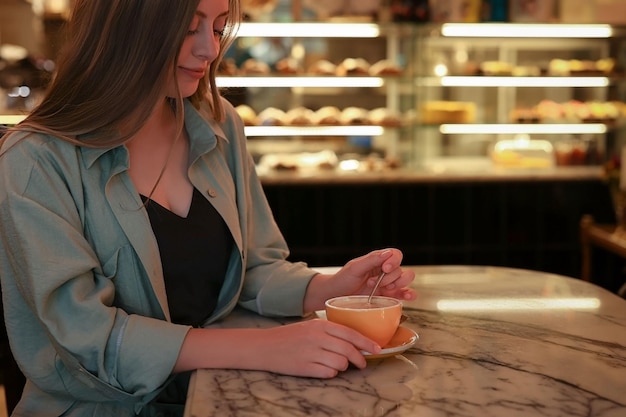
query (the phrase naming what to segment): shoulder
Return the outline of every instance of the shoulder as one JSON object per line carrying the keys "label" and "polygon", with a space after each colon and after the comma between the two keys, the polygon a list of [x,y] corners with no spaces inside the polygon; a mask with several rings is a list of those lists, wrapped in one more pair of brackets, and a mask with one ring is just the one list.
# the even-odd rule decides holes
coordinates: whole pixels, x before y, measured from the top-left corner
{"label": "shoulder", "polygon": [[55,139],[50,136],[40,133],[20,131],[14,131],[5,136],[1,142],[0,151],[0,165],[5,173],[12,172],[19,172],[30,167],[40,160],[53,158],[53,155],[59,152],[54,143]]}
{"label": "shoulder", "polygon": [[78,167],[79,153],[75,145],[46,134],[21,131],[16,131],[8,134],[0,143],[0,174],[3,183],[7,186],[10,181],[17,188],[25,187],[34,172],[44,170],[49,178],[56,171],[60,176],[69,177],[73,175]]}

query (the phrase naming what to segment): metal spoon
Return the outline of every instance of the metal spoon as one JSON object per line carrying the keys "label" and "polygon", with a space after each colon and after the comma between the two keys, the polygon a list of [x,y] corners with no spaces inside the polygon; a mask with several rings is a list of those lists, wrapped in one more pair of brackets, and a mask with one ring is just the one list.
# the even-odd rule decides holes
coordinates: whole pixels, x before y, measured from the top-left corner
{"label": "metal spoon", "polygon": [[377,280],[374,287],[371,292],[367,300],[367,303],[370,304],[373,296],[383,278],[385,274],[385,272],[381,272],[381,273],[377,279]]}

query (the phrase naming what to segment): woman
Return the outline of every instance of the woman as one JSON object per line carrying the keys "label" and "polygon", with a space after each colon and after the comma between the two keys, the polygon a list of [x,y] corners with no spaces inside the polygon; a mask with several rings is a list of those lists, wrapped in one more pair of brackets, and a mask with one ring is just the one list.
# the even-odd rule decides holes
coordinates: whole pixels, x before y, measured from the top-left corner
{"label": "woman", "polygon": [[220,329],[204,327],[228,315],[237,304],[264,315],[299,316],[323,308],[324,299],[337,295],[368,292],[381,270],[387,273],[378,292],[402,299],[415,299],[415,293],[407,287],[415,275],[400,268],[402,254],[396,249],[375,251],[349,262],[335,275],[318,274],[301,263],[287,263],[288,248],[274,221],[247,149],[242,124],[232,106],[219,96],[215,83],[215,71],[238,22],[238,0],[77,0],[68,29],[69,38],[58,62],[57,72],[42,103],[2,140],[0,151],[0,267],[6,324],[14,354],[28,380],[21,400],[14,412],[14,416],[115,416],[179,414],[184,401],[186,374],[197,368],[231,368],[265,370],[289,375],[331,378],[351,364],[360,368],[367,366],[361,350],[376,352],[381,348],[355,331],[323,320],[309,320],[272,329]]}

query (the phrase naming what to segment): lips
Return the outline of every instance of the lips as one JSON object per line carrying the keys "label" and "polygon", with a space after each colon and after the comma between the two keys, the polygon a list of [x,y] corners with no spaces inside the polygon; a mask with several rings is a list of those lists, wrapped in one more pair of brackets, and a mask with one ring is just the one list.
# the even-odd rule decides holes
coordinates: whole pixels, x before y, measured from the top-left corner
{"label": "lips", "polygon": [[205,76],[206,70],[205,68],[195,68],[179,67],[179,70],[187,75],[192,78],[199,79],[203,78]]}

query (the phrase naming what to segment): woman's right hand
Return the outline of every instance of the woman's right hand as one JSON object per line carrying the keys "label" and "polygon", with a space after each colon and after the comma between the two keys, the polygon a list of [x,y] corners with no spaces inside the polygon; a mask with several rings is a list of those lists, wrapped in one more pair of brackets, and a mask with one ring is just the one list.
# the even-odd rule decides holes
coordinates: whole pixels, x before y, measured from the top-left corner
{"label": "woman's right hand", "polygon": [[321,319],[312,319],[276,327],[266,328],[222,328],[190,329],[181,347],[177,361],[173,369],[175,373],[203,368],[214,369],[235,369],[260,370],[295,376],[330,378],[347,369],[350,363],[359,368],[366,367],[366,361],[361,351],[379,353],[381,349],[376,343],[358,332],[342,325]]}
{"label": "woman's right hand", "polygon": [[320,319],[313,319],[291,324],[262,330],[256,334],[254,341],[258,349],[258,358],[260,369],[288,375],[324,378],[334,378],[338,373],[347,369],[350,363],[359,368],[366,367],[366,361],[360,350],[377,353],[382,349],[373,341],[354,330],[339,324]]}

